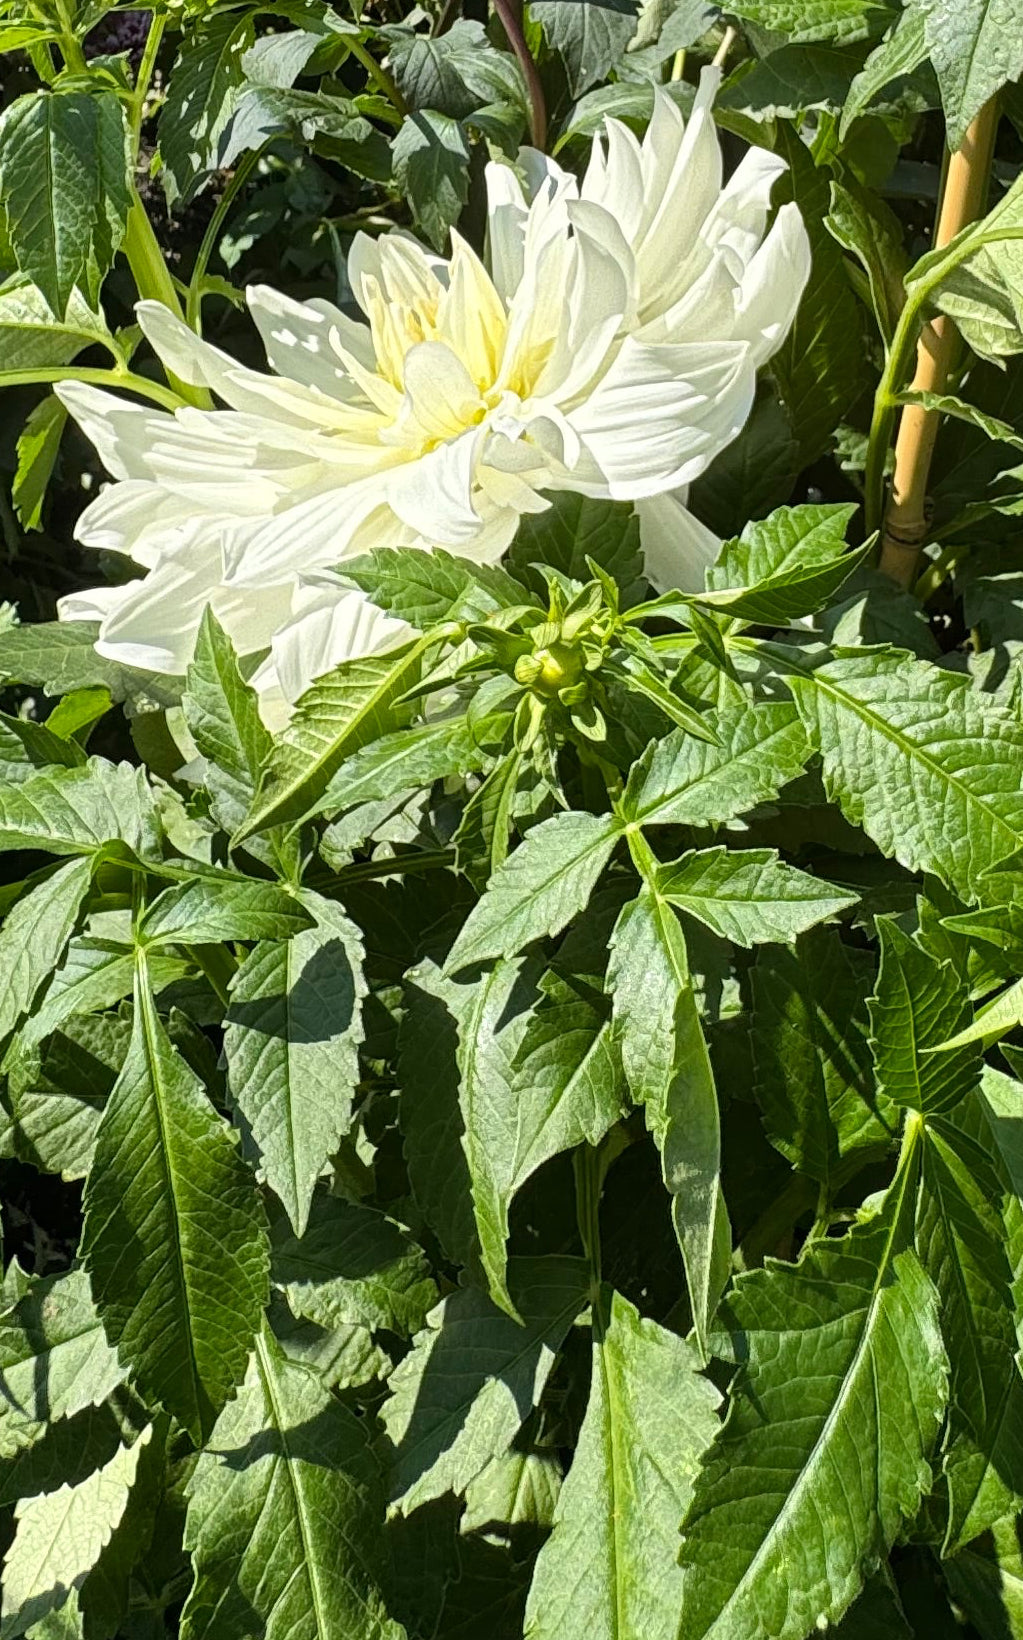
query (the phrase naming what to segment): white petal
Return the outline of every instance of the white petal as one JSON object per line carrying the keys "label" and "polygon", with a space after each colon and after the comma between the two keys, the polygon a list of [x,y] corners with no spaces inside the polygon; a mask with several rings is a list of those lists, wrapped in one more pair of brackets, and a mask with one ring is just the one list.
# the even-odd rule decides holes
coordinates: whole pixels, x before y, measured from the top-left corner
{"label": "white petal", "polygon": [[758,367],[773,356],[789,331],[810,274],[812,259],[808,236],[798,207],[792,203],[782,206],[767,238],[748,266],[740,291],[733,334],[751,342]]}
{"label": "white petal", "polygon": [[755,371],[751,350],[746,343],[727,342],[676,346],[643,344],[627,337],[614,364],[586,402],[568,418],[579,435],[589,464],[572,476],[571,485],[588,493],[626,500],[654,495],[692,481],[740,431],[753,404]]}
{"label": "white petal", "polygon": [[414,529],[429,543],[454,548],[470,543],[479,530],[481,519],[472,499],[473,481],[478,454],[486,435],[486,428],[474,426],[460,436],[389,472],[383,482],[384,493],[390,506],[401,521]]}
{"label": "white petal", "polygon": [[240,587],[258,587],[266,581],[279,582],[299,573],[336,564],[348,553],[354,535],[375,510],[382,506],[386,498],[377,478],[370,483],[336,487],[306,498],[275,515],[236,526],[224,541],[225,583]]}
{"label": "white petal", "polygon": [[[537,399],[554,398],[559,405],[566,405],[589,386],[594,376],[605,367],[606,355],[631,305],[630,275],[632,271],[631,256],[620,256],[609,233],[603,232],[608,218],[598,207],[568,206],[573,227],[568,268],[568,283],[562,293],[563,310],[553,349],[533,385],[532,394]],[[602,238],[595,237],[588,229],[593,224]]]}
{"label": "white petal", "polygon": [[246,295],[249,310],[260,334],[270,367],[280,375],[344,400],[351,396],[352,384],[332,345],[332,332],[337,331],[350,352],[356,353],[368,368],[373,369],[375,360],[368,328],[349,319],[336,307],[320,299],[307,303],[298,302],[268,286],[249,286]]}
{"label": "white petal", "polygon": [[492,161],[485,168],[488,218],[487,231],[487,260],[495,287],[505,301],[509,300],[521,281],[524,257],[524,242],[528,208],[518,176],[508,163]]}
{"label": "white petal", "polygon": [[397,426],[399,431],[408,426],[416,435],[416,443],[421,444],[423,438],[432,441],[454,439],[474,420],[482,409],[479,392],[464,363],[449,346],[441,342],[428,341],[414,345],[404,357],[404,383],[407,400]]}
{"label": "white petal", "polygon": [[160,301],[144,300],[136,304],[135,313],[143,333],[164,365],[181,380],[195,387],[205,387],[235,407],[227,380],[227,373],[237,369],[237,362],[227,354],[200,338],[187,324]]}
{"label": "white petal", "polygon": [[137,583],[129,582],[122,585],[104,586],[81,590],[62,596],[57,602],[58,619],[62,621],[93,621],[102,622],[130,594]]}
{"label": "white petal", "polygon": [[770,198],[775,182],[789,168],[782,158],[762,148],[750,148],[722,191],[703,226],[701,237],[706,244],[714,248],[726,247],[732,252],[740,274],[752,257],[762,240],[770,207]]}
{"label": "white petal", "polygon": [[702,225],[720,193],[722,173],[721,153],[712,111],[713,98],[721,77],[719,69],[703,69],[697,96],[666,187],[661,195],[651,201],[652,213],[636,248],[640,316],[645,321],[676,301],[704,264],[699,258],[694,265],[687,259]]}
{"label": "white petal", "polygon": [[720,551],[721,541],[683,505],[688,489],[683,489],[644,499],[635,505],[640,527],[640,538],[647,578],[658,592],[677,589],[686,592],[702,591],[705,586],[705,573]]}
{"label": "white petal", "polygon": [[107,471],[116,479],[151,479],[156,476],[151,457],[153,443],[174,426],[175,418],[171,413],[145,409],[87,384],[69,381],[56,384],[54,392],[95,447]]}
{"label": "white petal", "polygon": [[195,509],[192,503],[147,480],[126,480],[106,486],[80,516],[75,527],[75,538],[84,545],[95,550],[122,553],[145,567],[153,567],[164,553],[178,543],[182,532],[194,518]]}
{"label": "white petal", "polygon": [[158,672],[184,673],[191,658],[202,614],[220,578],[220,555],[210,541],[198,539],[176,557],[169,558],[130,587],[130,592],[113,606],[103,619],[96,647],[100,654],[124,664]]}

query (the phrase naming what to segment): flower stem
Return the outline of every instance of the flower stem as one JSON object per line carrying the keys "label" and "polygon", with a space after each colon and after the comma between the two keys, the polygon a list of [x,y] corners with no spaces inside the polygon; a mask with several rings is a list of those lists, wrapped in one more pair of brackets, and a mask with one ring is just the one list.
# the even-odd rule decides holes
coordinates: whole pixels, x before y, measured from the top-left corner
{"label": "flower stem", "polygon": [[190,327],[198,334],[202,334],[201,309],[204,294],[203,288],[207,267],[220,236],[227,216],[238,194],[248,180],[262,155],[264,146],[243,156],[228,182],[205,231],[196,256],[187,293],[185,317]]}
{"label": "flower stem", "polygon": [[15,370],[0,370],[0,387],[51,384],[66,381],[76,381],[108,388],[132,391],[171,411],[179,409],[183,402],[181,395],[127,369],[90,367],[78,368],[65,366]]}
{"label": "flower stem", "polygon": [[530,99],[530,132],[533,146],[540,150],[544,150],[547,140],[547,116],[545,98],[538,68],[525,40],[522,19],[522,0],[494,0],[494,8],[524,75]]}
{"label": "flower stem", "polygon": [[373,56],[363,42],[355,37],[346,37],[346,43],[351,53],[365,68],[370,77],[402,116],[407,115],[409,111],[406,102],[392,76]]}
{"label": "flower stem", "polygon": [[[129,212],[127,229],[122,247],[129,264],[140,298],[162,302],[178,319],[183,316],[175,284],[162,254],[150,220],[137,192]],[[181,380],[165,367],[168,382],[178,399],[199,408],[210,409],[213,401],[205,388],[195,387]]]}
{"label": "flower stem", "polygon": [[131,106],[131,125],[136,158],[145,106],[159,49],[166,24],[166,15],[158,10],[153,14],[137,76]]}
{"label": "flower stem", "polygon": [[[926,500],[931,461],[941,414],[908,404],[902,411],[896,444],[891,496],[884,522],[879,568],[905,587],[912,584],[927,527]],[[998,120],[997,98],[988,102],[969,127],[961,147],[951,157],[947,169],[934,238],[935,250],[946,246],[983,209]],[[949,318],[941,316],[924,326],[918,342],[916,370],[910,388],[915,392],[942,393],[957,347],[957,334]]]}

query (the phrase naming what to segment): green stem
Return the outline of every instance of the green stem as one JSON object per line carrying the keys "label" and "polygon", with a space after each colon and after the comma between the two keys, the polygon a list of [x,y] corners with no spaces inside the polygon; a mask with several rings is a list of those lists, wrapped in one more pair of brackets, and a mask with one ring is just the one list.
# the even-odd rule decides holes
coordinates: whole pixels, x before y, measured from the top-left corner
{"label": "green stem", "polygon": [[585,1255],[590,1265],[591,1279],[591,1301],[595,1303],[599,1292],[602,1277],[599,1220],[599,1209],[604,1173],[600,1152],[597,1148],[587,1145],[576,1150],[573,1160],[576,1194],[577,1223]]}
{"label": "green stem", "polygon": [[109,388],[132,391],[171,411],[179,409],[183,401],[177,393],[128,370],[119,369],[61,367],[46,367],[33,369],[6,371],[0,369],[0,387],[50,384],[66,381],[77,381]]}
{"label": "green stem", "polygon": [[[140,298],[162,302],[178,319],[183,317],[175,285],[161,251],[151,223],[140,198],[136,194],[129,212],[127,228],[122,248],[128,261]],[[212,400],[206,388],[195,387],[179,379],[164,366],[168,382],[180,400],[202,409],[212,408]]]}
{"label": "green stem", "polygon": [[199,336],[202,332],[201,309],[204,294],[203,286],[208,265],[218,241],[227,216],[238,194],[254,170],[265,149],[261,146],[258,150],[248,153],[239,163],[228,182],[206,229],[197,253],[188,288],[185,313],[186,322]]}
{"label": "green stem", "polygon": [[73,23],[68,7],[61,2],[57,8],[60,27],[59,46],[67,67],[73,73],[88,73],[88,64],[81,45],[74,32]]}
{"label": "green stem", "polygon": [[1022,227],[968,232],[958,244],[953,243],[932,269],[920,278],[909,291],[895,330],[875,396],[869,437],[864,486],[867,535],[880,529],[884,507],[884,472],[896,414],[899,408],[898,395],[908,376],[922,322],[922,315],[931,295],[954,268],[987,244],[1023,239]]}
{"label": "green stem", "polygon": [[165,13],[157,11],[153,15],[138,73],[132,100],[131,124],[135,156],[137,156],[146,99],[148,95],[157,56],[167,21]]}
{"label": "green stem", "polygon": [[522,21],[522,0],[493,0],[494,8],[520,66],[526,83],[530,101],[530,133],[533,146],[542,151],[546,147],[548,125],[545,96],[538,68],[526,41]]}
{"label": "green stem", "polygon": [[346,38],[346,43],[351,53],[365,68],[369,76],[403,117],[408,114],[409,109],[398,87],[390,74],[372,55],[362,41],[354,37]]}

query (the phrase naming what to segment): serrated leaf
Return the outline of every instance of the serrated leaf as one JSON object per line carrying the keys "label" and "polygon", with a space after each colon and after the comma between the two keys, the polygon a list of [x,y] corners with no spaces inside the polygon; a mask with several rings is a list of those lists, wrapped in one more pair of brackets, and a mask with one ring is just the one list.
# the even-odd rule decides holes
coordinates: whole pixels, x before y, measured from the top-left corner
{"label": "serrated leaf", "polygon": [[381,1594],[383,1496],[365,1422],[329,1394],[309,1370],[288,1361],[267,1330],[258,1339],[243,1386],[222,1413],[188,1483],[187,1543],[197,1576],[181,1617],[182,1640],[249,1640],[255,1623],[265,1640],[332,1640],[347,1634],[366,1640],[400,1640],[404,1631],[387,1617]]}
{"label": "serrated leaf", "polygon": [[316,1180],[350,1126],[358,1072],[358,1049],[362,1036],[361,1005],[366,986],[362,976],[362,948],[357,929],[335,903],[305,890],[300,902],[315,924],[286,941],[268,940],[256,945],[233,978],[224,1041],[230,1096],[244,1123],[245,1136],[270,1187],[281,1200],[298,1235],[305,1229]]}
{"label": "serrated leaf", "polygon": [[19,783],[29,778],[37,770],[52,767],[81,767],[86,761],[85,753],[77,742],[65,740],[53,732],[48,724],[0,713],[0,781]]}
{"label": "serrated leaf", "polygon": [[24,529],[37,530],[41,527],[42,506],[55,464],[68,414],[66,407],[51,393],[33,409],[17,442],[18,465],[12,484],[11,497],[16,513]]}
{"label": "serrated leaf", "polygon": [[716,709],[705,714],[705,722],[718,736],[717,746],[696,739],[680,730],[652,744],[631,771],[622,802],[623,818],[638,825],[708,825],[727,821],[776,796],[783,785],[801,773],[808,751],[804,734],[794,714],[782,703]]}
{"label": "serrated leaf", "polygon": [[[23,1046],[20,1039],[13,1044],[6,1066],[15,1152],[20,1158],[45,1171],[56,1172],[67,1180],[84,1178],[91,1166],[96,1134],[103,1109],[123,1064],[130,1036],[130,1021],[117,1014],[97,1017],[69,1017],[42,1047]],[[131,994],[132,978],[130,971],[122,991]]]}
{"label": "serrated leaf", "polygon": [[890,345],[904,302],[903,279],[909,262],[904,247],[902,225],[891,210],[865,188],[833,182],[831,186],[831,208],[825,224],[838,242],[858,258],[867,274],[873,310],[885,345]]}
{"label": "serrated leaf", "polygon": [[200,1081],[170,1041],[156,1011],[143,953],[138,955],[133,1036],[127,1058],[104,1112],[86,1190],[82,1252],[106,1329],[146,1395],[163,1402],[198,1442],[241,1377],[269,1287],[265,1220],[252,1179],[225,1124],[212,1109]]}
{"label": "serrated leaf", "polygon": [[794,950],[766,949],[760,952],[751,974],[751,1010],[748,1017],[755,1090],[769,1140],[793,1166],[831,1191],[841,1157],[860,1147],[886,1145],[897,1127],[898,1111],[886,1098],[877,1099],[867,1035],[866,993],[870,989],[873,965],[866,952],[845,948],[835,930],[818,930],[800,940]]}
{"label": "serrated leaf", "polygon": [[482,105],[498,103],[525,103],[526,97],[521,71],[510,53],[494,49],[481,22],[460,17],[439,36],[416,32],[409,26],[390,26],[381,31],[388,45],[388,66],[407,104],[412,110],[436,110],[455,119],[465,118]]}
{"label": "serrated leaf", "polygon": [[[313,146],[357,175],[379,182],[389,182],[391,173],[391,157],[386,141],[351,98],[328,95],[322,91],[291,90],[245,83],[238,93],[227,129],[218,147],[218,162],[221,169],[233,165],[243,153],[258,150],[273,135],[288,133],[297,141]],[[247,55],[248,61],[260,46],[292,39],[294,35],[262,36]]]}
{"label": "serrated leaf", "polygon": [[639,520],[631,504],[601,500],[561,491],[550,497],[550,509],[538,514],[526,514],[521,520],[507,560],[518,575],[546,597],[546,585],[532,566],[546,565],[583,584],[591,580],[590,557],[618,583],[621,607],[626,610],[643,596],[646,585],[640,541]]}
{"label": "serrated leaf", "polygon": [[362,748],[340,766],[313,808],[313,813],[331,813],[358,804],[398,796],[409,790],[432,786],[436,780],[477,771],[485,766],[488,756],[476,742],[470,725],[464,717],[423,724],[386,735]]}
{"label": "serrated leaf", "polygon": [[47,696],[61,695],[80,688],[105,687],[113,700],[134,702],[144,696],[147,701],[164,706],[177,703],[179,681],[150,673],[141,674],[98,655],[94,646],[99,630],[98,623],[81,621],[52,621],[5,628],[0,656],[0,672],[8,679],[41,686]]}
{"label": "serrated leaf", "polygon": [[[100,940],[87,936],[77,936],[70,941],[63,964],[54,974],[44,996],[17,1033],[17,1046],[22,1052],[38,1043],[67,1022],[71,1016],[99,1013],[131,995],[133,989],[134,961],[131,949],[117,942]],[[155,992],[191,972],[191,965],[183,959],[154,954],[149,966]]]}
{"label": "serrated leaf", "polygon": [[497,958],[514,956],[531,942],[560,931],[585,906],[618,841],[621,827],[615,816],[563,811],[531,828],[521,844],[494,873],[479,904],[473,908],[446,961],[447,974]]}
{"label": "serrated leaf", "polygon": [[[812,1244],[796,1268],[775,1262],[738,1280],[728,1304],[742,1366],[727,1423],[707,1458],[683,1529],[682,1629],[688,1640],[758,1640],[766,1631],[780,1640],[802,1640],[813,1627],[837,1621],[858,1593],[866,1568],[889,1548],[904,1521],[913,1518],[930,1483],[929,1459],[945,1404],[946,1367],[935,1291],[900,1229],[904,1185],[896,1185],[884,1213],[838,1240]],[[796,1327],[779,1331],[778,1316],[799,1317]]]}
{"label": "serrated leaf", "polygon": [[700,919],[717,934],[745,947],[769,941],[792,941],[802,932],[857,903],[857,896],[841,892],[780,860],[775,849],[733,850],[721,846],[687,855],[658,869],[657,888],[663,898]]}
{"label": "serrated leaf", "polygon": [[525,1640],[619,1640],[642,1635],[644,1640],[676,1640],[683,1576],[677,1564],[678,1524],[689,1503],[701,1453],[717,1433],[717,1390],[699,1374],[699,1361],[693,1346],[638,1313],[624,1298],[611,1293],[607,1324],[594,1337],[590,1396],[576,1451],[555,1512],[553,1533],[539,1554],[527,1606]]}
{"label": "serrated leaf", "polygon": [[168,93],[161,112],[158,130],[165,183],[172,203],[188,197],[199,181],[218,164],[220,143],[229,121],[245,76],[241,60],[254,41],[253,12],[246,10],[215,13],[186,34],[169,80]]}
{"label": "serrated leaf", "polygon": [[0,850],[28,849],[57,854],[93,855],[104,843],[118,841],[143,857],[157,853],[159,833],[156,812],[144,771],[125,763],[113,764],[94,756],[82,767],[43,769],[18,785],[0,788]]}
{"label": "serrated leaf", "polygon": [[512,1449],[501,1456],[492,1458],[467,1487],[465,1493],[466,1506],[459,1524],[461,1535],[476,1531],[493,1531],[496,1526],[511,1528],[526,1526],[551,1527],[562,1481],[561,1469],[555,1453],[547,1449],[520,1451]]}
{"label": "serrated leaf", "polygon": [[437,1295],[425,1256],[413,1240],[381,1211],[319,1192],[314,1198],[309,1219],[303,1234],[297,1237],[282,1216],[273,1227],[272,1260],[273,1281],[284,1289],[292,1311],[328,1329],[355,1323],[373,1330],[384,1329],[407,1335],[420,1329]]}
{"label": "serrated leaf", "polygon": [[0,926],[0,971],[4,976],[4,987],[0,994],[0,1050],[23,1016],[30,1012],[39,992],[54,969],[59,968],[91,882],[92,864],[89,858],[70,860],[13,905]]}
{"label": "serrated leaf", "polygon": [[379,1413],[395,1449],[391,1467],[391,1492],[397,1506],[405,1514],[449,1490],[461,1492],[493,1456],[506,1450],[530,1409],[537,1403],[565,1335],[588,1297],[589,1270],[582,1260],[563,1257],[516,1258],[509,1262],[509,1285],[521,1322],[512,1319],[475,1288],[465,1286],[442,1301],[389,1381],[391,1394]]}
{"label": "serrated leaf", "polygon": [[461,985],[449,982],[442,995],[458,1024],[459,1099],[463,1128],[461,1140],[466,1160],[483,1267],[494,1302],[513,1314],[513,1302],[505,1277],[510,1205],[516,1193],[544,1161],[581,1143],[597,1144],[621,1113],[624,1091],[619,1059],[606,1016],[583,985],[543,974],[542,964],[522,959],[499,962],[479,979]]}
{"label": "serrated leaf", "polygon": [[868,56],[861,71],[853,80],[840,125],[840,139],[844,142],[852,124],[869,106],[878,94],[896,79],[913,73],[927,60],[928,52],[922,15],[918,10],[906,9],[899,16],[889,34]]}
{"label": "serrated leaf", "polygon": [[0,122],[0,188],[4,197],[7,228],[20,272],[39,289],[57,321],[64,319],[76,285],[95,299],[99,284],[125,233],[130,203],[128,133],[120,101],[112,92],[89,93],[70,91],[56,94],[47,90],[23,97],[11,105]]}
{"label": "serrated leaf", "polygon": [[943,1553],[951,1554],[1023,1503],[1023,1384],[1016,1358],[1017,1341],[1012,1298],[1013,1275],[1004,1245],[1004,1226],[992,1202],[994,1181],[986,1178],[988,1162],[960,1129],[930,1122],[926,1131],[916,1223],[916,1248],[940,1296],[942,1328],[950,1363],[950,1404],[942,1468],[950,1502]]}
{"label": "serrated leaf", "polygon": [[995,1636],[1000,1640],[1018,1640],[1023,1634],[1023,1553],[1020,1546],[1017,1519],[1008,1515],[994,1527],[989,1539],[983,1538],[955,1555],[943,1569],[952,1593],[980,1634]]}
{"label": "serrated leaf", "polygon": [[903,932],[894,920],[886,917],[876,920],[882,956],[875,995],[870,999],[871,1039],[879,1089],[898,1105],[930,1115],[949,1110],[977,1084],[981,1071],[981,1056],[975,1046],[944,1053],[930,1051],[947,1041],[968,1014],[968,993],[951,963],[939,961]]}
{"label": "serrated leaf", "polygon": [[146,947],[185,942],[189,944],[274,940],[282,941],[312,926],[316,920],[295,893],[271,883],[225,877],[221,882],[215,875],[205,875],[196,881],[175,884],[162,891],[146,910],[138,924],[137,937]]}
{"label": "serrated leaf", "polygon": [[402,713],[396,702],[417,679],[422,656],[433,640],[430,635],[408,645],[344,663],[313,683],[300,700],[286,729],[275,741],[248,816],[235,837],[236,843],[279,822],[301,818],[320,796],[337,768],[351,753],[399,726]]}
{"label": "serrated leaf", "polygon": [[1023,48],[1014,0],[911,0],[910,8],[923,16],[926,47],[938,77],[947,127],[949,148],[954,150],[962,145],[968,127],[983,105],[1007,83],[1018,79],[1023,70]]}
{"label": "serrated leaf", "polygon": [[4,1637],[20,1635],[31,1624],[60,1608],[83,1583],[124,1513],[141,1454],[153,1431],[149,1425],[131,1447],[122,1447],[106,1465],[77,1485],[22,1501],[16,1507],[16,1533],[4,1563],[4,1614],[0,1632]]}
{"label": "serrated leaf", "polygon": [[626,1077],[635,1099],[644,1105],[647,1124],[655,1137],[687,1281],[695,1333],[702,1355],[707,1354],[710,1323],[729,1276],[731,1235],[720,1179],[721,1153],[720,1118],[713,1069],[702,1027],[684,935],[677,915],[648,883],[638,897],[623,909],[612,935],[608,977]]}
{"label": "serrated leaf", "polygon": [[810,505],[776,509],[768,519],[747,524],[738,540],[727,542],[707,575],[708,590],[698,601],[717,610],[755,624],[782,625],[812,613],[828,602],[861,561],[862,553],[847,552],[844,535],[855,508],[850,505]]}
{"label": "serrated leaf", "polygon": [[499,566],[483,565],[437,550],[427,553],[411,548],[381,548],[344,562],[343,578],[366,593],[374,604],[392,616],[425,630],[449,620],[482,619],[498,608],[519,605],[525,600],[524,588]]}
{"label": "serrated leaf", "polygon": [[838,44],[850,43],[880,32],[891,16],[891,8],[880,0],[728,0],[731,13],[762,28],[784,34],[791,44],[828,40]]}
{"label": "serrated leaf", "polygon": [[18,274],[0,285],[0,348],[5,370],[53,367],[67,364],[87,347],[109,339],[109,333],[102,318],[91,310],[79,290],[73,290],[64,315],[59,319],[55,317],[41,291]]}
{"label": "serrated leaf", "polygon": [[1023,1020],[1023,981],[1016,981],[999,995],[979,1009],[969,1024],[938,1046],[940,1050],[949,1051],[996,1040],[1018,1026]]}
{"label": "serrated leaf", "polygon": [[468,200],[469,182],[469,145],[465,132],[459,121],[432,109],[422,109],[407,115],[392,145],[392,158],[395,180],[408,199],[414,219],[437,251],[443,251],[451,227],[457,222]]}
{"label": "serrated leaf", "polygon": [[125,1372],[107,1341],[90,1295],[87,1277],[81,1269],[34,1282],[24,1296],[7,1310],[0,1321],[0,1452],[7,1456],[42,1433],[46,1422],[73,1418],[80,1410],[100,1404],[124,1380]]}
{"label": "serrated leaf", "polygon": [[883,852],[913,871],[928,871],[966,897],[977,897],[984,871],[1023,845],[1023,798],[1017,777],[1023,753],[1023,727],[1008,713],[972,689],[967,680],[897,650],[850,657],[825,663],[810,675],[787,680],[811,738],[821,752],[826,789],[850,821],[863,828]]}
{"label": "serrated leaf", "polygon": [[550,47],[559,53],[564,63],[571,95],[577,98],[600,80],[621,60],[636,29],[636,0],[612,0],[609,4],[593,3],[589,0],[531,0],[530,17],[541,24]]}

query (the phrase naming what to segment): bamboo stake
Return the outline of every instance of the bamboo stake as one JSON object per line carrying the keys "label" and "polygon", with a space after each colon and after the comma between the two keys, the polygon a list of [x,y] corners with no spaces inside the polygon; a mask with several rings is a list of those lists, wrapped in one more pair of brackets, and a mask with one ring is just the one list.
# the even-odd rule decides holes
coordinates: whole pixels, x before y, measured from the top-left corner
{"label": "bamboo stake", "polygon": [[[902,410],[895,450],[895,461],[890,503],[884,520],[879,568],[902,586],[912,586],[927,529],[926,502],[930,466],[941,414],[910,404]],[[934,238],[934,249],[944,247],[969,223],[979,216],[984,204],[998,118],[996,97],[987,103],[969,126],[961,146],[949,159]],[[942,316],[924,326],[918,346],[916,371],[910,388],[914,392],[942,393],[955,353],[957,334],[949,318]]]}

